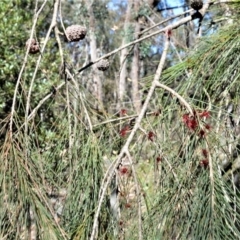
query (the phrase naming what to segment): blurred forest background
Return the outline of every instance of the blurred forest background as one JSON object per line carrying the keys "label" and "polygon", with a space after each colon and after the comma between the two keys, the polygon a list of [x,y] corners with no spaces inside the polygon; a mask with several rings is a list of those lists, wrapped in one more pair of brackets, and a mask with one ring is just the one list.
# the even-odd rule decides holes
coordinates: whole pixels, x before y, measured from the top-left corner
{"label": "blurred forest background", "polygon": [[[240,128],[239,124],[240,118],[240,29],[239,24],[240,0],[215,0],[211,1],[189,0],[61,0],[2,0],[0,6],[0,116],[1,165],[0,170],[0,239],[56,240],[61,239],[138,239],[143,240],[164,239],[240,239]],[[81,37],[73,41],[72,36],[80,32]]]}

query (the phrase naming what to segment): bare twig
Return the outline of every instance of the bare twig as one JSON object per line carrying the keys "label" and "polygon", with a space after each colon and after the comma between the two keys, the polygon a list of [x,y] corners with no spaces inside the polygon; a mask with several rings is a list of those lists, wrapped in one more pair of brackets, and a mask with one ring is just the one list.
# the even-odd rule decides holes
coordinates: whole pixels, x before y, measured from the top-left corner
{"label": "bare twig", "polygon": [[[121,117],[110,119],[107,120],[96,124],[92,126],[94,127],[92,128],[96,128],[102,125],[108,124],[114,122],[118,122],[122,120],[126,120],[135,118],[139,115],[138,114],[134,114],[132,115]],[[150,111],[152,112],[146,112],[146,114],[144,115],[149,116],[153,115],[157,112]]]}
{"label": "bare twig", "polygon": [[65,82],[63,82],[56,87],[54,87],[54,89],[41,100],[36,107],[32,110],[31,114],[29,114],[28,118],[28,122],[35,117],[36,114],[40,107],[50,98],[59,90],[65,85]]}
{"label": "bare twig", "polygon": [[[15,109],[17,96],[18,89],[21,81],[22,75],[26,66],[28,58],[30,47],[31,44],[29,44],[27,48],[27,49],[23,62],[17,81],[14,92],[13,101],[11,111],[9,126],[10,136],[10,140],[12,137],[13,121]],[[35,14],[33,23],[30,35],[30,39],[32,39],[39,16],[42,11],[44,7],[47,2],[47,0],[45,0],[38,11],[37,10],[37,4],[36,2],[35,10]]]}
{"label": "bare twig", "polygon": [[51,33],[52,29],[56,26],[57,22],[57,16],[59,5],[60,0],[55,0],[52,21],[46,36],[42,47],[41,49],[41,53],[38,58],[33,75],[28,92],[26,107],[25,116],[25,133],[27,136],[28,128],[28,116],[30,108],[31,95],[33,87],[34,82],[37,74],[40,63],[42,58],[42,54],[43,54]]}
{"label": "bare twig", "polygon": [[114,171],[120,163],[122,159],[123,156],[127,153],[129,146],[133,139],[136,133],[139,128],[141,122],[144,117],[147,108],[156,87],[156,83],[157,83],[162,73],[163,67],[166,59],[168,47],[169,47],[169,39],[166,39],[164,48],[158,67],[154,77],[154,79],[150,88],[146,99],[140,113],[132,130],[126,142],[122,148],[120,153],[118,157],[108,169],[105,175],[102,183],[98,206],[94,217],[93,227],[90,240],[94,240],[96,231],[97,231],[98,219],[103,201],[108,187],[111,180],[114,174]]}
{"label": "bare twig", "polygon": [[193,116],[194,114],[192,109],[188,102],[181,96],[175,91],[171,88],[159,82],[156,82],[156,87],[158,87],[162,88],[166,90],[179,99],[182,104],[188,109],[189,113]]}
{"label": "bare twig", "polygon": [[135,182],[137,195],[138,211],[138,217],[139,233],[139,238],[137,239],[141,240],[143,239],[142,230],[142,220],[141,203],[141,193],[138,181],[136,172],[135,168],[133,164],[132,158],[128,150],[127,152],[126,150],[126,154],[131,165],[133,176]]}
{"label": "bare twig", "polygon": [[[131,46],[135,44],[143,41],[149,38],[164,32],[169,29],[175,29],[190,21],[194,19],[195,15],[193,14],[171,24],[161,29],[143,37],[129,43],[120,47],[105,55],[89,63],[85,66],[78,70],[78,72],[81,72],[87,68],[105,58],[107,58],[126,48]],[[204,16],[206,12],[210,5],[209,1],[208,0],[206,4],[204,4],[203,8],[200,12],[201,15]]]}
{"label": "bare twig", "polygon": [[68,154],[69,159],[71,159],[71,155],[72,143],[73,143],[72,138],[72,128],[71,113],[70,98],[69,93],[70,89],[69,82],[66,82],[66,93],[67,109],[68,125],[68,135],[69,141],[68,139],[69,143],[68,152],[69,156]]}
{"label": "bare twig", "polygon": [[64,34],[68,41],[69,41],[68,34],[67,36],[66,32],[62,18],[62,13],[61,2],[60,0],[59,9],[59,16],[62,28],[63,28]]}
{"label": "bare twig", "polygon": [[[82,104],[86,118],[88,122],[90,132],[91,130],[91,133],[93,128],[92,124],[89,114],[85,105],[84,102],[83,96],[81,92],[79,91],[78,93],[81,101],[82,103]],[[73,76],[67,68],[66,71],[66,72],[69,77],[76,87],[77,89],[78,85],[77,82],[74,78]]]}
{"label": "bare twig", "polygon": [[[189,10],[188,10],[184,12],[173,16],[168,18],[168,19],[165,20],[158,23],[154,23],[154,25],[140,32],[140,34],[142,34],[149,31],[154,28],[157,27],[158,27],[163,24],[169,21],[182,16],[186,14],[187,13],[191,13],[195,10],[191,9]],[[152,22],[151,17],[150,19],[147,15],[146,17],[147,19]]]}
{"label": "bare twig", "polygon": [[[214,211],[215,209],[215,190],[214,177],[213,162],[211,154],[208,155],[209,167],[209,177],[211,185],[211,210]],[[208,141],[207,140],[205,141],[207,150],[210,154],[210,149]]]}
{"label": "bare twig", "polygon": [[[142,41],[148,38],[158,34],[170,28],[177,28],[177,26],[182,26],[180,25],[186,22],[184,21],[190,21],[189,17],[186,17],[188,18],[183,21],[179,21],[173,25],[170,25],[158,31],[139,39],[123,46],[113,51],[98,59],[93,63],[89,63],[79,70],[79,72],[83,71],[85,69],[95,63],[106,57],[110,56],[115,53],[138,42]],[[56,91],[62,88],[65,84],[65,83],[66,82],[62,83],[58,86],[50,93],[43,98],[39,103],[32,111],[29,115],[26,122],[30,121],[36,114],[38,110],[55,92],[56,89]],[[28,54],[27,54],[26,54],[23,66],[20,72],[18,80],[16,86],[13,101],[12,109],[10,119],[10,133],[12,136],[12,128],[13,118],[15,106],[17,92],[21,77],[27,61],[27,58]],[[32,32],[33,33],[36,25],[37,19],[39,15],[47,1],[46,0],[37,13],[35,18],[36,18],[33,25]],[[60,44],[60,41],[58,33],[60,32],[58,30],[55,26],[56,41],[57,39],[58,44]],[[118,121],[118,119],[112,119],[94,126],[93,127],[110,122],[114,121]],[[161,21],[163,22],[158,23],[152,27],[149,28],[149,30],[164,23],[166,21]],[[205,14],[207,8],[205,5],[205,9],[204,12]],[[177,15],[175,16],[177,17],[183,15],[181,14]],[[173,18],[169,18],[167,21],[171,20]],[[123,119],[126,118],[130,118],[128,117],[124,117]],[[29,49],[27,49],[27,53],[28,53]],[[32,34],[31,33],[31,37],[34,35]],[[63,57],[62,55],[61,58]],[[25,122],[24,125],[26,124]]]}
{"label": "bare twig", "polygon": [[56,40],[58,44],[59,54],[61,59],[61,63],[63,66],[64,62],[63,49],[61,43],[60,36],[59,38],[59,33],[60,33],[58,28],[57,25],[56,25],[54,29],[55,33]]}

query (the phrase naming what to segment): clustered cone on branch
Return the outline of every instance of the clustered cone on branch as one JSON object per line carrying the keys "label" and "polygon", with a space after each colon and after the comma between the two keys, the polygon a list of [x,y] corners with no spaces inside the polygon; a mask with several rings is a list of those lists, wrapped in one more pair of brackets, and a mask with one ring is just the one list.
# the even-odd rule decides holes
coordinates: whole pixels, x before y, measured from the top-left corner
{"label": "clustered cone on branch", "polygon": [[71,42],[78,41],[84,39],[86,35],[87,30],[86,27],[79,25],[72,25],[68,27],[67,26],[66,31],[67,39]]}
{"label": "clustered cone on branch", "polygon": [[29,53],[30,53],[34,54],[40,51],[40,48],[38,42],[34,39],[28,39],[26,43],[26,48],[28,48],[30,44]]}
{"label": "clustered cone on branch", "polygon": [[190,6],[195,10],[197,11],[201,9],[203,6],[203,1],[201,0],[191,0]]}
{"label": "clustered cone on branch", "polygon": [[109,67],[109,61],[105,59],[102,60],[97,63],[97,66],[98,70],[103,71],[107,70]]}

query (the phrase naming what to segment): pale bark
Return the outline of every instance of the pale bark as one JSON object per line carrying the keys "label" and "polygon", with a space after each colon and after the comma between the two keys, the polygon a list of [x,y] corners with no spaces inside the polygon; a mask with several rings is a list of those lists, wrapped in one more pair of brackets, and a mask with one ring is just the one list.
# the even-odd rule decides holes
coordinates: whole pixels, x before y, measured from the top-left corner
{"label": "pale bark", "polygon": [[[97,42],[95,33],[96,29],[95,24],[95,17],[93,11],[92,4],[90,1],[86,0],[86,5],[88,10],[89,18],[89,30],[88,34],[90,43],[90,52],[91,62],[94,62],[98,58],[97,53]],[[93,90],[93,95],[96,97],[97,101],[96,105],[99,109],[99,106],[102,106],[102,83],[99,75],[97,71],[96,65],[95,64],[92,68],[92,72]]]}
{"label": "pale bark", "polygon": [[[126,48],[125,48],[121,51],[120,60],[120,73],[118,89],[118,108],[120,109],[123,105],[124,97],[126,93],[126,87],[127,69],[127,63],[126,58],[128,53],[128,49]],[[126,33],[130,25],[131,12],[132,8],[132,0],[129,0],[128,3],[125,20],[124,25],[124,36],[122,42],[122,46],[124,46],[128,42]]]}
{"label": "pale bark", "polygon": [[[194,23],[192,21],[185,23],[185,35],[186,43],[185,43],[187,48],[191,48],[193,46],[194,42]],[[190,6],[190,1],[188,0],[186,0],[184,5],[186,6],[185,12],[186,11],[190,8],[187,7]],[[189,14],[190,13],[186,13],[186,18]]]}
{"label": "pale bark", "polygon": [[[131,68],[131,72],[132,88],[132,99],[134,108],[137,113],[139,113],[141,109],[141,104],[139,90],[139,55],[140,51],[139,48],[139,44],[135,44],[133,52],[133,56]],[[134,38],[137,39],[139,38],[140,26],[139,20],[138,17],[135,21],[134,26],[135,24],[134,31]],[[134,11],[136,14],[139,10],[139,1],[135,1],[134,4]]]}
{"label": "pale bark", "polygon": [[221,4],[221,5],[224,10],[224,14],[227,20],[227,24],[233,24],[233,20],[232,16],[234,15],[232,10],[228,4],[224,3]]}

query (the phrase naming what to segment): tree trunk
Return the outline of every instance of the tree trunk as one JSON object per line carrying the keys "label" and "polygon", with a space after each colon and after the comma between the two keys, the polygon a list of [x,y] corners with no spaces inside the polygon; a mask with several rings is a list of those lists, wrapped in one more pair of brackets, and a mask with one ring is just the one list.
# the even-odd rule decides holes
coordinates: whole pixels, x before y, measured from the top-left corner
{"label": "tree trunk", "polygon": [[[87,10],[88,8],[89,20],[89,31],[90,49],[90,54],[91,60],[92,62],[96,60],[97,58],[97,44],[95,32],[96,31],[95,22],[95,17],[93,11],[92,4],[91,2],[87,0],[86,2]],[[93,95],[96,97],[97,101],[96,106],[99,108],[100,105],[102,108],[102,83],[99,75],[97,71],[98,71],[95,64],[92,68],[92,72],[93,90]]]}
{"label": "tree trunk", "polygon": [[[126,58],[128,53],[128,49],[126,48],[121,51],[120,62],[120,74],[118,90],[118,109],[120,109],[123,105],[124,97],[126,93],[126,87],[127,69],[127,63]],[[129,0],[128,3],[125,20],[124,25],[124,37],[122,42],[122,46],[123,45],[127,44],[128,41],[127,36],[127,31],[130,25],[131,12],[132,8],[132,0]]]}
{"label": "tree trunk", "polygon": [[[194,23],[192,22],[190,22],[185,24],[185,32],[186,46],[187,48],[191,48],[193,46],[194,42],[193,36],[194,34],[193,35],[194,27]],[[189,0],[186,0],[184,4],[186,6],[184,10],[185,11],[189,10],[190,2]],[[187,14],[189,13],[185,14],[186,18],[189,14]]]}
{"label": "tree trunk", "polygon": [[[139,44],[135,44],[133,52],[133,56],[131,68],[132,89],[132,99],[134,108],[137,113],[139,113],[141,109],[141,104],[139,90],[139,48]],[[134,24],[135,25],[134,30],[134,38],[137,39],[139,38],[140,26],[139,20],[138,17],[137,17]],[[138,13],[139,9],[139,1],[135,1],[134,4],[134,10],[135,14]]]}

